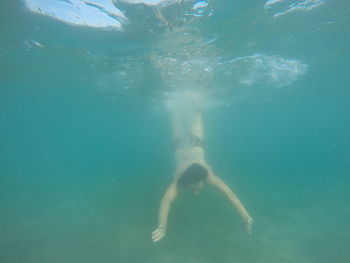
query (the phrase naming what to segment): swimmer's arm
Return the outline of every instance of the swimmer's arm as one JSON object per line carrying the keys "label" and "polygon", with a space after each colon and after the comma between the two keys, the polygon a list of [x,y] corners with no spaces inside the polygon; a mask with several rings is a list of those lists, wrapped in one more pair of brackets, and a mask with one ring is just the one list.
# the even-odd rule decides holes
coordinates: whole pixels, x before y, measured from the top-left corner
{"label": "swimmer's arm", "polygon": [[223,192],[229,200],[231,204],[235,207],[241,217],[244,221],[246,225],[246,229],[249,234],[251,234],[251,231],[253,220],[250,216],[246,209],[241,202],[234,192],[218,177],[213,174],[209,174],[208,179],[209,182]]}
{"label": "swimmer's arm", "polygon": [[[166,19],[163,14],[160,7],[158,6],[152,6],[153,11],[156,17],[166,26],[170,26],[170,27],[172,26],[171,22]],[[182,0],[176,0],[176,4],[179,4],[184,1]]]}
{"label": "swimmer's arm", "polygon": [[169,22],[163,15],[159,8],[155,6],[152,7],[152,8],[155,15],[164,25],[168,26],[170,24]]}
{"label": "swimmer's arm", "polygon": [[166,233],[168,215],[170,210],[171,203],[173,202],[177,195],[177,189],[176,182],[173,182],[168,188],[162,199],[159,212],[159,222],[158,227],[152,234],[152,238],[153,242],[157,242],[158,241],[164,237]]}

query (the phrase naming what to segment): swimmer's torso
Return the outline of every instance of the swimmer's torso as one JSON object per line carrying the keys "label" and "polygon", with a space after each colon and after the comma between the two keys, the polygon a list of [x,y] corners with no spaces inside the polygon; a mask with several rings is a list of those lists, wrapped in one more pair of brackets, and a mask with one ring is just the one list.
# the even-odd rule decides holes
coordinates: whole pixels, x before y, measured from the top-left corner
{"label": "swimmer's torso", "polygon": [[202,165],[206,165],[206,163],[204,159],[204,151],[202,147],[195,146],[197,147],[191,147],[178,149],[175,151],[176,171],[175,177],[179,176],[183,171],[187,169],[187,167],[194,163],[197,163]]}

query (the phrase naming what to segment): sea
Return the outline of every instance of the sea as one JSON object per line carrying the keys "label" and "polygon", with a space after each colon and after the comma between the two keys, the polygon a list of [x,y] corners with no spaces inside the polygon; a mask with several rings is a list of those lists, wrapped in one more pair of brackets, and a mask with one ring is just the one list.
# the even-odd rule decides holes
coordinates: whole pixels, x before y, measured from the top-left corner
{"label": "sea", "polygon": [[[350,2],[346,0],[147,0],[2,0],[0,8],[0,262],[9,263],[310,263],[350,263],[350,190],[350,65]],[[248,234],[236,210],[221,192],[207,184],[198,196],[188,191],[181,191],[171,207],[166,235],[160,242],[152,242],[151,234],[158,224],[158,211],[162,196],[173,179],[175,168],[171,118],[165,106],[167,98],[183,92],[196,92],[205,98],[202,108],[206,160],[213,170],[238,196],[254,220],[252,233]]]}

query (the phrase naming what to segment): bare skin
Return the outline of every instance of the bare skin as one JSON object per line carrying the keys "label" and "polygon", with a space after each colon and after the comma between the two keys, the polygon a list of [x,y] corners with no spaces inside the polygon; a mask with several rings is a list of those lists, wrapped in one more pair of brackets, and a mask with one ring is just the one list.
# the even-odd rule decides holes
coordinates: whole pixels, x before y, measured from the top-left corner
{"label": "bare skin", "polygon": [[[164,237],[166,233],[168,217],[170,209],[172,203],[175,199],[178,194],[178,189],[176,181],[173,181],[168,188],[165,193],[161,201],[159,213],[159,221],[158,228],[152,232],[152,238],[153,242],[158,242]],[[214,186],[222,192],[223,192],[230,202],[234,207],[237,211],[242,219],[245,223],[245,227],[247,232],[251,235],[253,220],[237,196],[222,180],[211,172],[208,175],[208,183]],[[189,186],[194,192],[194,193],[198,194],[204,186],[204,182],[197,183],[199,184]]]}
{"label": "bare skin", "polygon": [[[219,190],[224,193],[227,198],[239,214],[242,219],[245,223],[246,231],[251,235],[253,220],[235,193],[218,177],[214,174],[211,168],[204,159],[204,151],[202,147],[198,146],[190,146],[175,150],[176,170],[174,178],[172,182],[166,191],[161,201],[159,212],[159,220],[158,227],[152,233],[152,238],[153,242],[158,242],[165,236],[167,228],[168,217],[172,202],[175,200],[179,192],[177,181],[181,175],[191,164],[196,163],[204,167],[208,172],[206,182],[215,187]],[[184,128],[181,124],[180,116],[173,112],[173,135],[175,139],[181,137],[184,130],[188,133],[196,136],[202,140],[203,138],[203,132],[202,117],[198,106],[194,111],[194,116],[189,126]],[[205,183],[204,181],[200,181],[199,183],[188,186],[194,193],[198,194],[203,187]],[[195,96],[193,93],[187,93],[183,96]]]}

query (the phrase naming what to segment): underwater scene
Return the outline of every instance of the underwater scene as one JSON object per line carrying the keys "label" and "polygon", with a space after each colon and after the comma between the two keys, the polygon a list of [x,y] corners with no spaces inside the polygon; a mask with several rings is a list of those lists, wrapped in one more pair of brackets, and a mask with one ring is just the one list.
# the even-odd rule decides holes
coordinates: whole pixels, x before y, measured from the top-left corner
{"label": "underwater scene", "polygon": [[13,263],[234,263],[350,263],[350,190],[350,29],[350,2],[346,0],[14,0],[2,0],[0,12],[0,262]]}

